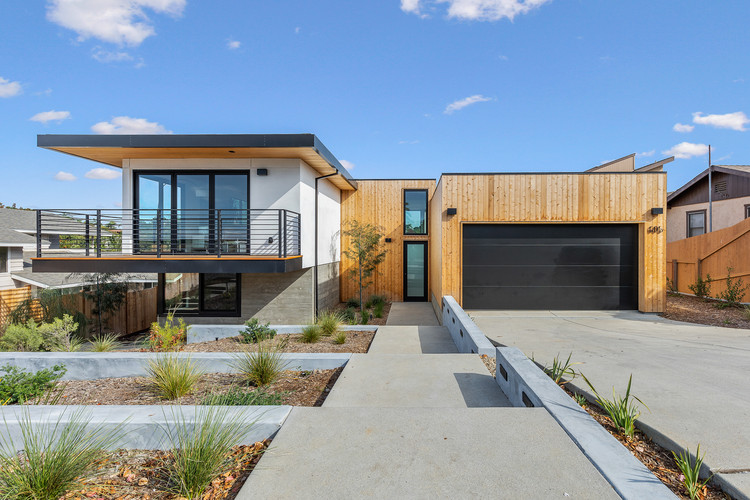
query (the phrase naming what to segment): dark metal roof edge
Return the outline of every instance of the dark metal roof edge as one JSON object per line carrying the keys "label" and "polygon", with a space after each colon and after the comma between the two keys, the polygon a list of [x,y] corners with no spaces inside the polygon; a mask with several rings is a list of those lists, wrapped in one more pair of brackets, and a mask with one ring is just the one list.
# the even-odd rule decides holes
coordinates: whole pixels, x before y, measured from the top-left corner
{"label": "dark metal roof edge", "polygon": [[333,168],[339,172],[350,185],[356,190],[357,186],[356,182],[348,171],[330,151],[326,147],[319,139],[316,135],[312,135],[314,144],[313,147],[318,154]]}

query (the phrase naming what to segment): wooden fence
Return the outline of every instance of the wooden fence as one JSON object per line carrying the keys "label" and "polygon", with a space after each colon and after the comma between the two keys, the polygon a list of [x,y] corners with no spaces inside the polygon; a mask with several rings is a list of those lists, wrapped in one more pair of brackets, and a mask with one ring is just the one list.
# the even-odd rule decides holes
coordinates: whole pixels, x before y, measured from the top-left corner
{"label": "wooden fence", "polygon": [[[732,277],[741,278],[746,285],[750,283],[750,219],[746,219],[733,226],[702,235],[671,242],[667,246],[667,276],[679,292],[693,294],[689,287],[694,284],[700,276],[705,279],[708,274],[711,278],[711,296],[716,297],[726,289],[726,278],[730,267]],[[747,301],[750,296],[749,291],[743,301]]]}
{"label": "wooden fence", "polygon": [[[124,302],[120,309],[106,316],[106,326],[102,331],[123,334],[128,334],[147,329],[157,320],[157,287],[147,289],[127,292]],[[12,311],[22,302],[32,297],[30,287],[8,290],[0,290],[0,326],[5,326]],[[92,312],[95,308],[95,301],[85,297],[83,293],[78,293],[63,296],[67,306],[85,314],[88,320],[91,331],[95,330],[97,323],[97,316]]]}

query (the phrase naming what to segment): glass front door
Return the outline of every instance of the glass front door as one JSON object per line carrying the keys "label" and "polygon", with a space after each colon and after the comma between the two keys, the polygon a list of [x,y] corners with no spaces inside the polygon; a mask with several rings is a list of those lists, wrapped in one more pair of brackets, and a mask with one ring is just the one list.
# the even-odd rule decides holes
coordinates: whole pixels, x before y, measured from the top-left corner
{"label": "glass front door", "polygon": [[404,301],[427,301],[427,242],[421,241],[419,242],[404,242]]}

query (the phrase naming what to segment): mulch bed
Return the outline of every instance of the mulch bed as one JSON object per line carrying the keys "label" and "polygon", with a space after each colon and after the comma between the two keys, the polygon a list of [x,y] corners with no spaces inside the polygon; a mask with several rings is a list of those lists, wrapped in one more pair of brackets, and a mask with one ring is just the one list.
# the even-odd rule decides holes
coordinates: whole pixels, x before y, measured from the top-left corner
{"label": "mulch bed", "polygon": [[[261,345],[268,347],[276,345],[284,339],[288,339],[288,344],[280,351],[290,353],[367,353],[376,332],[366,331],[347,331],[345,344],[335,344],[331,337],[322,337],[318,342],[309,344],[300,341],[301,334],[279,334],[273,339],[265,341]],[[240,342],[241,336],[185,345],[179,349],[184,352],[232,352],[255,351],[259,348],[258,344],[248,344]]]}
{"label": "mulch bed", "polygon": [[[165,464],[172,460],[171,452],[151,450],[116,450],[111,457],[100,465],[98,473],[93,477],[83,479],[81,488],[67,493],[63,498],[73,500],[105,499],[110,500],[175,500],[184,498],[170,490]],[[267,440],[250,445],[236,446],[233,450],[227,470],[212,481],[209,487],[202,497],[203,500],[233,500],[271,441]]]}
{"label": "mulch bed", "polygon": [[[681,474],[670,451],[660,446],[639,431],[636,432],[633,438],[628,438],[620,433],[604,410],[597,406],[590,403],[583,407],[592,417],[620,442],[660,480],[676,495],[680,498],[689,500],[681,480]],[[730,499],[732,498],[715,486],[709,484],[704,491],[701,500]],[[496,368],[496,358],[481,354],[481,359],[490,372],[494,377]],[[563,386],[566,393],[572,398],[575,394]]]}
{"label": "mulch bed", "polygon": [[[389,302],[384,305],[383,313],[381,318],[377,318],[373,316],[372,318],[368,319],[368,325],[385,326],[388,318],[389,313],[391,309],[391,303]],[[342,313],[347,309],[346,303],[341,303],[334,307],[333,306],[333,310]],[[357,319],[361,318],[359,309],[356,309],[357,314],[356,315]],[[370,308],[369,312],[372,314],[372,310]]]}
{"label": "mulch bed", "polygon": [[[247,392],[257,389],[245,383],[241,375],[229,373],[209,373],[200,378],[191,394],[172,400],[161,399],[153,390],[147,377],[127,377],[92,380],[70,381],[61,383],[63,393],[57,404],[76,405],[198,405],[209,394],[225,394],[235,387]],[[302,372],[286,370],[278,381],[263,388],[265,392],[282,395],[282,404],[296,406],[321,406],[344,368],[308,371]]]}
{"label": "mulch bed", "polygon": [[666,311],[660,316],[673,320],[722,327],[750,329],[750,317],[745,309],[733,307],[719,309],[716,305],[721,303],[715,300],[703,299],[692,296],[667,294]]}

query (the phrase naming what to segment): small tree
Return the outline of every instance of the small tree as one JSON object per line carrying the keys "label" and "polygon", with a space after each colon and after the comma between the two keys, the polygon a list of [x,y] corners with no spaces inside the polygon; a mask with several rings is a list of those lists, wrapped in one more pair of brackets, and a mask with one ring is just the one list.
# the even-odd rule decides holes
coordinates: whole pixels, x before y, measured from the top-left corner
{"label": "small tree", "polygon": [[358,285],[360,309],[362,309],[363,290],[371,284],[371,278],[376,271],[377,267],[385,258],[387,251],[380,245],[384,234],[382,228],[369,223],[362,223],[356,220],[351,220],[346,223],[344,234],[350,238],[350,246],[343,251],[344,255],[355,263],[355,267],[349,270],[351,277]]}
{"label": "small tree", "polygon": [[82,276],[82,280],[93,284],[85,288],[83,293],[86,298],[95,302],[95,305],[91,312],[97,316],[97,326],[98,334],[102,335],[103,316],[107,316],[121,307],[125,300],[128,289],[128,283],[122,281],[120,273],[96,273]]}

